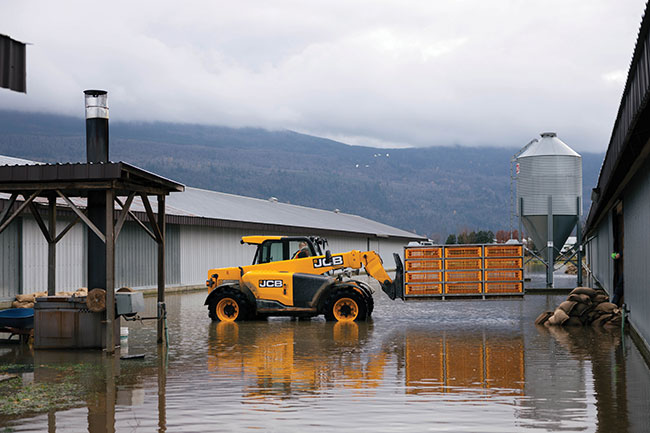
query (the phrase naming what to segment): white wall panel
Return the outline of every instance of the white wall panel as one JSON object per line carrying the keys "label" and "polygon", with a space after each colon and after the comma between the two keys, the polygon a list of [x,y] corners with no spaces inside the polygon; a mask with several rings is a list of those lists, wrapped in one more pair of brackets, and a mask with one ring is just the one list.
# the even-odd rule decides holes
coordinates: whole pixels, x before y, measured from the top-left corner
{"label": "white wall panel", "polygon": [[20,293],[20,276],[21,244],[20,240],[21,232],[21,220],[17,219],[8,226],[0,235],[0,299],[13,299],[15,295]]}
{"label": "white wall panel", "polygon": [[[23,220],[22,251],[23,273],[23,293],[31,293],[47,290],[48,245],[42,233],[34,219],[27,215]],[[63,291],[75,290],[83,286],[83,279],[85,262],[84,257],[84,228],[79,222],[58,242],[56,249],[56,291]],[[57,218],[57,232],[63,230],[71,220],[63,218]]]}

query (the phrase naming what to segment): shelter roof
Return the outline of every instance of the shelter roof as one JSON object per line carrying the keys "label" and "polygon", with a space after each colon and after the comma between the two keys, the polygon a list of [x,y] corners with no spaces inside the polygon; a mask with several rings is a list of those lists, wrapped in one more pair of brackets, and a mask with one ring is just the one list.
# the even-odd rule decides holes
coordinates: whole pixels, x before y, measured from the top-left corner
{"label": "shelter roof", "polygon": [[43,194],[54,189],[65,190],[68,195],[75,196],[86,196],[89,190],[113,188],[118,195],[126,195],[132,191],[159,194],[185,190],[183,185],[124,162],[45,164],[29,162],[16,165],[6,165],[0,166],[0,192],[43,190]]}

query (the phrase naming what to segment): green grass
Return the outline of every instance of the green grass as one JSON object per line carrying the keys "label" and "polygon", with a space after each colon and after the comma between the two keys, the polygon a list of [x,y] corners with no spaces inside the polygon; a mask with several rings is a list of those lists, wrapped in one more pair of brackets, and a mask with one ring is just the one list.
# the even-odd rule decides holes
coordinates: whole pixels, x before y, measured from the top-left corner
{"label": "green grass", "polygon": [[[37,413],[68,408],[84,404],[88,393],[93,391],[85,384],[96,383],[103,373],[101,365],[93,364],[62,364],[60,365],[41,365],[35,368],[40,369],[46,369],[55,372],[48,382],[34,383],[25,385],[20,377],[0,382],[0,416],[7,416],[12,417],[29,413]],[[30,364],[8,364],[0,366],[0,373],[12,373],[16,374],[33,371],[35,367]]]}
{"label": "green grass", "polygon": [[44,383],[24,385],[19,377],[0,383],[0,415],[5,416],[12,416],[21,415],[27,413],[36,413],[72,407],[83,403],[84,390],[81,385],[68,382],[58,383]]}

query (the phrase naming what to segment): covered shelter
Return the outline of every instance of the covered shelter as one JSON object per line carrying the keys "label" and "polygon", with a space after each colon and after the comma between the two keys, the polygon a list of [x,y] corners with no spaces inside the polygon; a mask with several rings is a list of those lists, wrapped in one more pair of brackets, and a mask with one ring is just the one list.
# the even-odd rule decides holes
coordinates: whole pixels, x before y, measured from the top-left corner
{"label": "covered shelter", "polygon": [[[106,350],[113,353],[116,343],[113,328],[116,319],[114,301],[115,279],[115,243],[127,218],[136,222],[158,244],[158,301],[163,307],[158,309],[158,342],[162,342],[163,330],[165,271],[165,198],[170,192],[183,192],[184,186],[124,162],[91,162],[72,164],[48,164],[0,166],[0,192],[10,194],[10,198],[0,215],[0,234],[28,207],[48,244],[48,296],[56,293],[56,244],[80,221],[85,224],[95,237],[105,248],[88,248],[88,287],[106,289]],[[76,217],[59,231],[57,227],[57,202],[65,203]],[[136,195],[143,202],[151,229],[129,209]],[[103,208],[91,205],[82,210],[72,201],[76,198],[94,197],[100,197]],[[33,201],[38,198],[47,200],[47,211],[44,216]],[[150,197],[157,197],[157,216],[152,209]],[[103,213],[102,218],[91,215],[98,212]]]}

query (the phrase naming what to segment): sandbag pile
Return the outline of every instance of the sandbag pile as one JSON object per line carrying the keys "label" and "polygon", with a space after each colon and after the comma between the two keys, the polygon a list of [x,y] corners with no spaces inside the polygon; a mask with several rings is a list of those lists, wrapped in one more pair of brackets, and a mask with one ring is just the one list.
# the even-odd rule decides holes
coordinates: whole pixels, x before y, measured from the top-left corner
{"label": "sandbag pile", "polygon": [[596,326],[621,326],[622,316],[620,309],[614,304],[609,301],[609,297],[604,290],[585,287],[576,287],[569,295],[566,300],[559,305],[554,311],[548,311],[539,315],[535,322],[536,325],[555,326],[583,326],[587,325]]}
{"label": "sandbag pile", "polygon": [[[16,295],[16,300],[12,304],[12,308],[33,308],[36,301],[36,298],[49,296],[46,290],[45,291],[27,294],[22,294]],[[66,297],[85,297],[88,293],[88,288],[82,287],[75,291],[66,291],[56,292],[55,296]]]}

